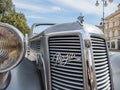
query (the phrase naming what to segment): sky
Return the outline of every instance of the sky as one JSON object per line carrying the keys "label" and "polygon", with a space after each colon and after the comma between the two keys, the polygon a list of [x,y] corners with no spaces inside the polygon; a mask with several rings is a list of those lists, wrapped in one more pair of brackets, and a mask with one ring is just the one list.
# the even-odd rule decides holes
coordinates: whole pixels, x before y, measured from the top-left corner
{"label": "sky", "polygon": [[[87,23],[95,25],[99,25],[100,21],[101,23],[102,13],[102,0],[98,0],[99,4],[99,6],[97,7],[95,6],[96,0],[13,0],[13,2],[15,5],[16,11],[24,13],[27,19],[27,22],[30,27],[31,27],[32,24],[37,23],[64,23],[77,21],[77,17],[82,13],[82,14],[84,17],[84,21]],[[113,0],[112,4],[111,2],[110,4],[109,0],[105,0],[108,1],[108,5],[109,6],[105,7],[105,17],[116,11],[118,9],[117,7],[120,2],[119,0]]]}

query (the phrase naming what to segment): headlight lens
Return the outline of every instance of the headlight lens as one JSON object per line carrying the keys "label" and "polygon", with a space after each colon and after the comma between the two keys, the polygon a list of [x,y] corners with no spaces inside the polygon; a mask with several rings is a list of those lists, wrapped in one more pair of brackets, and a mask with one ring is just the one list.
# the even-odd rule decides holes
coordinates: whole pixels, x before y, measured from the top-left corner
{"label": "headlight lens", "polygon": [[15,28],[7,24],[2,24],[4,23],[0,24],[0,72],[4,72],[9,70],[16,66],[21,60],[24,54],[24,48],[23,35]]}

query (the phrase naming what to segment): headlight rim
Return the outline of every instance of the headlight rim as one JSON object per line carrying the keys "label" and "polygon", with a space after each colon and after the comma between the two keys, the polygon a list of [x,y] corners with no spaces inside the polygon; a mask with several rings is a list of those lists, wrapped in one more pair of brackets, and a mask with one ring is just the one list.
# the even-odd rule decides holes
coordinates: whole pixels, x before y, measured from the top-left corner
{"label": "headlight rim", "polygon": [[21,53],[19,57],[17,61],[16,59],[16,62],[12,65],[11,66],[4,69],[0,69],[0,73],[1,73],[9,71],[17,66],[22,60],[25,54],[25,43],[24,36],[18,29],[13,26],[9,24],[0,22],[0,28],[1,26],[7,28],[8,28],[12,30],[14,31],[12,32],[14,32],[19,36],[21,44],[21,50],[22,48]]}

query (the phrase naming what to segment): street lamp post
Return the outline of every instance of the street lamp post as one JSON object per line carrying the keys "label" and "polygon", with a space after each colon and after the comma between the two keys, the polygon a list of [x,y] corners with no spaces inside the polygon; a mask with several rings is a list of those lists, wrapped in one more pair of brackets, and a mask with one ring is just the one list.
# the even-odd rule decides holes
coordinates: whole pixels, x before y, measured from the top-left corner
{"label": "street lamp post", "polygon": [[[104,21],[105,15],[104,8],[107,7],[108,3],[107,4],[107,0],[100,0],[102,1],[102,3],[103,15],[102,19],[103,25],[102,23],[103,27],[103,33],[105,29],[105,24],[104,26],[105,23],[105,19]],[[98,0],[96,0],[96,1],[95,5],[98,6],[99,6],[99,4]],[[113,1],[114,0],[112,0],[108,0],[111,4]]]}

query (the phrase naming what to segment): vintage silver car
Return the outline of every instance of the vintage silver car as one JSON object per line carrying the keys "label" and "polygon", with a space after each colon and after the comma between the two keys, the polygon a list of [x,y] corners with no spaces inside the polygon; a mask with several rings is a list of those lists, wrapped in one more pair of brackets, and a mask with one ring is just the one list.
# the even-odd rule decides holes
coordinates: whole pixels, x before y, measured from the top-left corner
{"label": "vintage silver car", "polygon": [[[44,25],[53,25],[42,32],[35,36],[30,35],[29,42],[29,50],[27,52],[27,58],[34,64],[36,69],[39,73],[39,77],[38,79],[40,80],[41,84],[39,84],[41,90],[114,90],[112,77],[112,73],[110,64],[109,59],[108,50],[104,35],[102,31],[96,27],[92,25],[86,24],[81,20],[78,20],[78,21],[70,23],[57,24],[49,23],[34,24],[32,29],[32,33],[34,32],[34,28],[37,26]],[[11,84],[10,85],[12,78],[10,80],[10,75],[14,76],[11,71],[12,68],[18,65],[19,67],[18,63],[23,59],[21,58],[25,55],[24,53],[25,49],[24,44],[24,39],[21,33],[16,29],[10,25],[2,23],[0,25],[0,74],[0,85],[2,89],[6,88],[8,90],[7,88],[9,88]],[[16,87],[19,89],[14,89],[14,86],[12,90],[32,90],[31,88],[27,89],[20,87]],[[15,71],[14,74],[18,76],[19,71]],[[27,86],[28,88],[29,86],[29,82],[28,82]],[[19,80],[15,82],[19,83]],[[21,89],[18,88],[23,88]]]}

